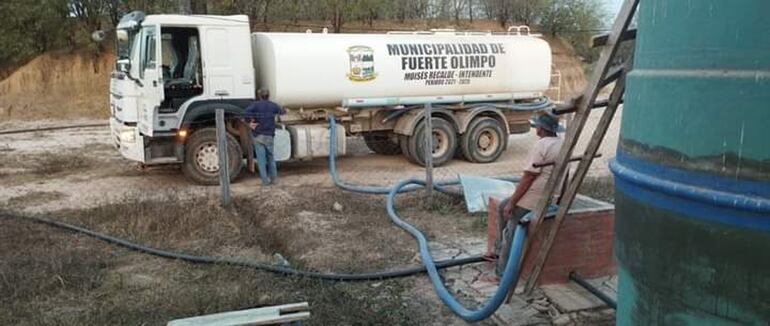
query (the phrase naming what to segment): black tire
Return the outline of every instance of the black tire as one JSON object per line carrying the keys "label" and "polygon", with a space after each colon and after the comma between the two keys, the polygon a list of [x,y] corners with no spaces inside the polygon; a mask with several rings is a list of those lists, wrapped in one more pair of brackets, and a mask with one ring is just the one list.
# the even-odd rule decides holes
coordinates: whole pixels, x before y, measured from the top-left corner
{"label": "black tire", "polygon": [[399,135],[398,137],[401,150],[401,152],[406,159],[410,162],[415,164],[419,164],[418,163],[414,158],[414,154],[410,152],[409,145],[409,140],[410,136],[403,135]]}
{"label": "black tire", "polygon": [[465,159],[470,162],[477,163],[488,163],[496,161],[506,149],[508,137],[502,124],[496,119],[489,117],[476,117],[469,125],[466,132],[461,136],[460,143],[460,148]]}
{"label": "black tire", "polygon": [[397,139],[393,136],[387,134],[379,133],[370,133],[363,136],[366,144],[369,149],[378,154],[385,155],[396,155],[402,153],[401,147]]}
{"label": "black tire", "polygon": [[[219,167],[216,131],[212,126],[195,131],[189,138],[185,146],[185,150],[184,161],[182,165],[182,170],[186,177],[196,183],[204,185],[219,185]],[[227,134],[230,178],[231,182],[239,175],[243,167],[243,154],[240,145],[232,135]]]}
{"label": "black tire", "polygon": [[[432,127],[434,135],[433,166],[440,166],[445,164],[454,158],[455,153],[457,149],[457,131],[451,123],[441,118],[432,117]],[[424,153],[425,121],[420,121],[415,128],[412,136],[408,137],[408,146],[410,157],[414,163],[425,166]]]}

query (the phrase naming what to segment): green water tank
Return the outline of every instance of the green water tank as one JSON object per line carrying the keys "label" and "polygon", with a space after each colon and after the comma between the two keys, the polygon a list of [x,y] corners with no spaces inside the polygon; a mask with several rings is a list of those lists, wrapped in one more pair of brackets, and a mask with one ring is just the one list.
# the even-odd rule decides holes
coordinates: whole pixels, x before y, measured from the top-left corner
{"label": "green water tank", "polygon": [[615,176],[616,190],[616,224],[615,253],[618,260],[619,285],[617,325],[770,325],[770,0],[642,0],[639,9],[635,67],[629,77],[617,157],[610,166]]}

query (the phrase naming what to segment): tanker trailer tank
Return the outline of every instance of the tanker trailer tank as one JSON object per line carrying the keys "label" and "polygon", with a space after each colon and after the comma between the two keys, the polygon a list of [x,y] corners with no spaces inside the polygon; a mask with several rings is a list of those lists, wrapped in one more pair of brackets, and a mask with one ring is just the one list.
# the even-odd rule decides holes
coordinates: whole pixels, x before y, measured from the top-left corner
{"label": "tanker trailer tank", "polygon": [[256,71],[257,85],[270,89],[274,100],[289,108],[348,107],[362,107],[416,105],[427,103],[463,103],[504,101],[539,98],[549,87],[551,76],[551,51],[547,42],[533,35],[524,35],[386,34],[318,34],[296,33],[254,33],[252,37],[253,58]]}

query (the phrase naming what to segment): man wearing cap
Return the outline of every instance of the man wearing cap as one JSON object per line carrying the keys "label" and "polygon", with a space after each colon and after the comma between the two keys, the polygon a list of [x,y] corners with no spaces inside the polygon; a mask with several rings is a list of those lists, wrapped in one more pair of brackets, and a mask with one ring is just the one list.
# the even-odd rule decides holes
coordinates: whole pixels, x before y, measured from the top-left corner
{"label": "man wearing cap", "polygon": [[285,110],[275,103],[269,100],[270,95],[268,90],[263,88],[258,90],[257,95],[258,100],[250,104],[245,110],[245,115],[252,130],[252,139],[256,156],[258,169],[263,186],[277,183],[277,168],[275,158],[273,154],[273,140],[275,133],[275,116],[285,114]]}
{"label": "man wearing cap", "polygon": [[543,194],[547,182],[553,170],[553,166],[535,167],[536,164],[554,162],[560,151],[563,142],[562,138],[558,137],[558,133],[563,132],[564,128],[559,123],[558,118],[544,111],[530,120],[530,125],[536,129],[536,133],[539,138],[529,153],[524,168],[524,172],[513,194],[508,201],[503,211],[503,216],[499,216],[497,223],[498,228],[496,249],[499,256],[496,271],[498,276],[502,275],[509,253],[514,230],[519,220],[527,214],[534,210]]}

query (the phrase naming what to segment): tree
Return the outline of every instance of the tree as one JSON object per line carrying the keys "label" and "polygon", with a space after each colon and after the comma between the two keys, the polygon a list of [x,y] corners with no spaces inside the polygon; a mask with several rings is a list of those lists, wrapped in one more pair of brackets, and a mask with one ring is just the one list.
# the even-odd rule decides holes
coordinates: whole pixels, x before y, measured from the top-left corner
{"label": "tree", "polygon": [[186,14],[208,14],[208,2],[210,1],[204,0],[179,0],[179,13]]}
{"label": "tree", "polygon": [[534,25],[539,17],[541,16],[547,5],[547,0],[515,0],[512,5],[511,18],[514,23],[528,25]]}
{"label": "tree", "polygon": [[0,27],[0,71],[7,72],[9,68],[15,67],[38,54],[68,45],[68,36],[71,25],[69,17],[67,0],[4,0],[0,4]]}
{"label": "tree", "polygon": [[606,17],[598,0],[549,0],[540,18],[540,25],[545,31],[554,36],[561,36],[568,40],[575,48],[578,53],[589,61],[594,61],[597,52],[592,50],[589,44],[590,38],[597,33],[603,28],[603,22]]}
{"label": "tree", "polygon": [[510,20],[513,6],[512,1],[508,0],[485,0],[485,6],[487,9],[487,13],[488,17],[496,20],[501,27],[505,28]]}
{"label": "tree", "polygon": [[323,1],[319,1],[317,2],[325,4],[326,11],[334,33],[340,33],[343,25],[348,19],[350,15],[353,3],[353,0],[327,0]]}
{"label": "tree", "polygon": [[362,20],[366,22],[368,26],[373,27],[374,21],[380,17],[380,13],[387,9],[387,3],[379,0],[359,0],[355,6],[357,13],[356,15]]}

